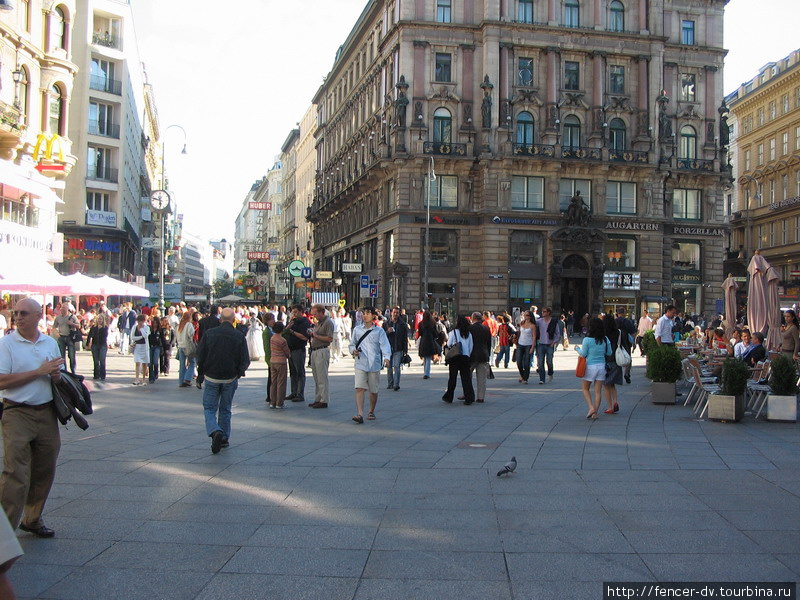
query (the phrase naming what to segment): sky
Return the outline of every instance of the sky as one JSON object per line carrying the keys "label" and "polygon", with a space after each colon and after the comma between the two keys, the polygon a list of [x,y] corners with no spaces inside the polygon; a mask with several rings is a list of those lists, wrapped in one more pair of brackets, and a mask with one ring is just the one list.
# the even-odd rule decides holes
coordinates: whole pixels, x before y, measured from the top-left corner
{"label": "sky", "polygon": [[[233,239],[234,221],[249,190],[272,166],[290,130],[299,122],[333,63],[336,50],[343,43],[368,1],[362,0],[242,0],[226,3],[216,0],[131,0],[140,55],[154,90],[162,131],[174,123],[186,131],[187,155],[180,154],[184,139],[178,127],[166,132],[166,164],[170,182],[188,231],[208,239]],[[763,64],[781,59],[800,46],[797,23],[800,18],[800,0],[731,0],[726,7],[724,45],[729,49],[724,72],[724,89],[726,94],[754,76]]]}

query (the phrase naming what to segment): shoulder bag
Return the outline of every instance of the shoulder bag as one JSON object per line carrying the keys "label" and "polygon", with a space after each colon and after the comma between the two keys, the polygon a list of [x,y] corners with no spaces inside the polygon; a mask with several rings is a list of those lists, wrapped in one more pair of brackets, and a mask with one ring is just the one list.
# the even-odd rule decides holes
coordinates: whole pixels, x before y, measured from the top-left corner
{"label": "shoulder bag", "polygon": [[[450,361],[457,357],[462,355],[462,350],[461,341],[457,341],[456,343],[449,347],[445,355],[445,364],[449,364]],[[456,332],[455,337],[460,340],[460,336],[458,332]]]}
{"label": "shoulder bag", "polygon": [[621,367],[625,367],[631,364],[632,360],[630,354],[622,347],[621,342],[622,337],[622,333],[620,330],[619,335],[618,346],[615,355],[615,360],[617,365]]}

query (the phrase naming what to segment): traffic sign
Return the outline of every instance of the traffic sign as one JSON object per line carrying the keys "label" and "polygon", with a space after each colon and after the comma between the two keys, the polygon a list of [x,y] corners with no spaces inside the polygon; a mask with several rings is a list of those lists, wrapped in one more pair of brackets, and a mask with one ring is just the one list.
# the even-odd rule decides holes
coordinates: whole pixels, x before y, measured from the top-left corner
{"label": "traffic sign", "polygon": [[309,267],[303,267],[301,270],[301,277],[305,279],[310,279],[312,276],[312,269]]}
{"label": "traffic sign", "polygon": [[367,275],[361,275],[360,280],[360,287],[363,288],[368,288],[370,284],[369,283],[369,276]]}
{"label": "traffic sign", "polygon": [[369,287],[369,297],[372,298],[377,298],[378,294],[378,285],[376,284],[371,284]]}
{"label": "traffic sign", "polygon": [[305,265],[302,261],[298,260],[293,260],[295,261],[290,262],[288,266],[288,272],[290,276],[296,277],[300,277],[302,271],[305,267]]}

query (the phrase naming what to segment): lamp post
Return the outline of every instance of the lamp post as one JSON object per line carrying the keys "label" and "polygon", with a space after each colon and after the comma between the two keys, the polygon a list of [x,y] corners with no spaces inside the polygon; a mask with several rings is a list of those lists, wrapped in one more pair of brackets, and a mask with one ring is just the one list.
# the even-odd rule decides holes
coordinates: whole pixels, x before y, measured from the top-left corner
{"label": "lamp post", "polygon": [[[161,215],[161,236],[160,245],[161,259],[159,273],[159,303],[162,310],[165,308],[164,284],[164,275],[166,264],[165,247],[166,225],[166,216],[168,211],[164,211]],[[174,128],[180,129],[183,133],[184,143],[181,154],[187,154],[186,142],[187,136],[185,129],[181,125],[173,124],[166,127],[164,130],[162,145],[162,156],[161,187],[164,191],[168,191],[167,187],[165,167],[166,143],[166,133],[169,129]]]}
{"label": "lamp post", "polygon": [[14,107],[20,110],[21,106],[19,92],[20,84],[22,80],[23,76],[23,72],[18,65],[12,73],[12,76],[15,86]]}
{"label": "lamp post", "polygon": [[429,310],[428,302],[429,300],[429,281],[430,239],[429,235],[431,190],[432,183],[436,178],[434,167],[434,160],[432,156],[430,157],[430,168],[426,177],[428,181],[426,183],[426,221],[424,247],[424,272],[423,276],[424,296],[424,306]]}

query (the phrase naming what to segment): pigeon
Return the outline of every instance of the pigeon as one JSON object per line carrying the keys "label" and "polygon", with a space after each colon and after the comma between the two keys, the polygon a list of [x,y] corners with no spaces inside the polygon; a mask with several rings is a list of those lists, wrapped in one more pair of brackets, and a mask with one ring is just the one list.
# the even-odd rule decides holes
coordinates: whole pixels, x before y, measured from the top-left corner
{"label": "pigeon", "polygon": [[514,472],[517,466],[517,462],[515,457],[512,457],[503,467],[497,474],[498,477],[505,474],[509,474]]}

